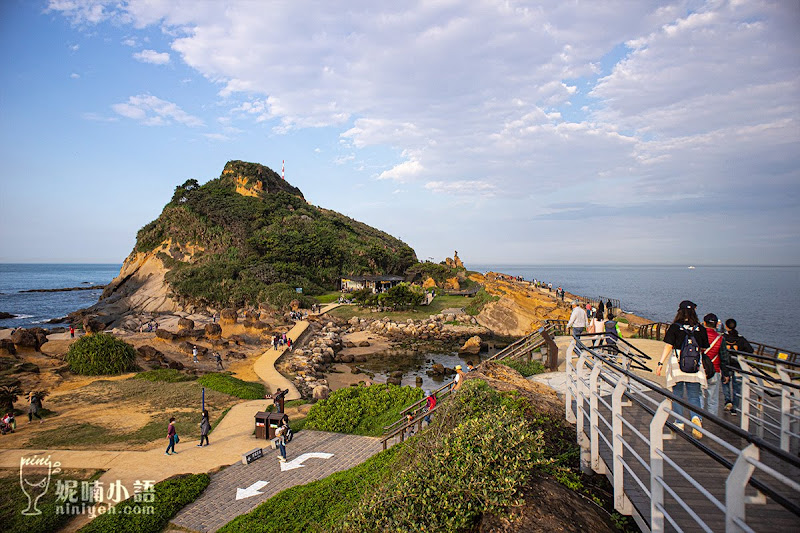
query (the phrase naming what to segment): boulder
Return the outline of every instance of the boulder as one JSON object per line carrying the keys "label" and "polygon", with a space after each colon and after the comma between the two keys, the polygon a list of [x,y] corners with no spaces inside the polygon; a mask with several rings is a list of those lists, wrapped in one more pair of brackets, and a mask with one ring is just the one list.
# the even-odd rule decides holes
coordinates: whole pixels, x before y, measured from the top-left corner
{"label": "boulder", "polygon": [[445,367],[441,364],[437,363],[432,366],[431,371],[433,374],[438,375],[444,375],[445,373]]}
{"label": "boulder", "polygon": [[157,338],[169,341],[171,341],[175,339],[175,335],[171,332],[167,330],[160,328],[158,328],[155,333]]}
{"label": "boulder", "polygon": [[390,377],[395,378],[402,378],[403,374],[403,372],[401,371],[394,371],[390,373]]}
{"label": "boulder", "polygon": [[143,357],[145,361],[159,360],[163,357],[163,353],[151,346],[147,345],[143,345],[137,348],[137,352]]}
{"label": "boulder", "polygon": [[401,380],[400,378],[396,378],[390,377],[391,378],[387,378],[386,383],[389,384],[400,386],[401,384]]}
{"label": "boulder", "polygon": [[234,351],[228,351],[227,355],[226,356],[227,359],[245,359],[246,355],[240,352]]}
{"label": "boulder", "polygon": [[179,330],[193,330],[195,326],[195,324],[193,320],[186,318],[183,317],[178,320],[178,326]]}
{"label": "boulder", "polygon": [[460,286],[458,278],[455,276],[453,277],[445,280],[445,287],[446,289],[455,290],[460,290]]}
{"label": "boulder", "polygon": [[33,348],[34,350],[39,351],[40,344],[39,339],[35,333],[29,330],[19,328],[12,334],[10,338],[16,348]]}
{"label": "boulder", "polygon": [[0,339],[0,353],[11,355],[16,355],[16,349],[14,343],[11,339]]}
{"label": "boulder", "polygon": [[362,354],[363,355],[360,355],[354,356],[354,362],[366,362],[367,360],[367,356]]}
{"label": "boulder", "polygon": [[229,325],[236,324],[238,320],[238,315],[236,309],[227,308],[220,311],[220,324],[225,325]]}
{"label": "boulder", "polygon": [[344,363],[350,363],[354,362],[354,356],[349,354],[345,354],[347,355],[341,355],[339,358],[340,361]]}
{"label": "boulder", "polygon": [[222,329],[220,325],[216,323],[209,323],[204,326],[204,331],[206,336],[210,338],[216,338],[216,339],[220,338],[222,333]]}
{"label": "boulder", "polygon": [[320,400],[327,399],[330,394],[330,388],[324,385],[319,385],[314,388],[312,392],[312,396],[314,400]]}
{"label": "boulder", "polygon": [[435,288],[436,284],[435,280],[431,277],[428,277],[424,280],[422,285],[423,289],[428,289]]}
{"label": "boulder", "polygon": [[16,318],[16,315],[10,313],[4,312],[0,312],[0,319],[9,319]]}
{"label": "boulder", "polygon": [[290,308],[294,311],[298,310],[300,307],[300,301],[296,299],[295,299],[290,302]]}
{"label": "boulder", "polygon": [[83,321],[83,327],[87,334],[91,334],[101,332],[105,330],[106,324],[95,317],[86,317]]}
{"label": "boulder", "polygon": [[475,355],[479,354],[481,347],[481,338],[478,336],[474,336],[469,338],[459,350],[459,354],[470,355]]}
{"label": "boulder", "polygon": [[182,370],[185,368],[183,364],[181,362],[177,361],[171,361],[168,363],[168,367],[172,369],[178,370]]}
{"label": "boulder", "polygon": [[359,347],[368,347],[372,345],[366,340],[362,340],[364,341],[360,341],[358,344]]}

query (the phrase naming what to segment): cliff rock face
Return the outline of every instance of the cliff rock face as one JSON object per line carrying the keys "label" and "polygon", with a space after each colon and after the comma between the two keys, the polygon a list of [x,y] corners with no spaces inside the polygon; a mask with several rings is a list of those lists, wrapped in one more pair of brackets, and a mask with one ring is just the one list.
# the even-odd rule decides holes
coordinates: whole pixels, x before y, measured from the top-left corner
{"label": "cliff rock face", "polygon": [[500,279],[496,279],[492,276],[483,276],[475,274],[469,277],[474,281],[481,283],[489,294],[501,297],[496,301],[487,303],[477,317],[478,322],[482,325],[501,335],[516,336],[526,335],[542,326],[545,319],[569,319],[569,311],[559,307],[556,301],[536,289],[531,289],[513,282]]}

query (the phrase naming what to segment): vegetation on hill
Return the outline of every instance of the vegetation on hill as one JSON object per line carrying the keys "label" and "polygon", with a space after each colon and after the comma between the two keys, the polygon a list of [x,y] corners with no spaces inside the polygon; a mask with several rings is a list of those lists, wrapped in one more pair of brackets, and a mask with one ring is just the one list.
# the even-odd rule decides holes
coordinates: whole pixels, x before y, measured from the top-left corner
{"label": "vegetation on hill", "polygon": [[355,291],[352,295],[353,300],[360,305],[367,307],[377,306],[389,308],[396,310],[403,310],[418,306],[422,303],[425,297],[423,289],[419,286],[406,283],[401,283],[393,287],[382,293],[373,293],[372,290],[366,288]]}
{"label": "vegetation on hill", "polygon": [[[201,185],[193,179],[177,187],[173,197],[156,220],[143,227],[138,233],[135,252],[157,252],[170,270],[166,278],[176,296],[204,304],[236,306],[266,302],[276,305],[284,304],[297,287],[301,287],[304,294],[320,294],[333,288],[340,277],[364,274],[400,274],[417,261],[414,251],[403,242],[379,230],[335,212],[319,208],[307,203],[298,189],[285,182],[269,168],[253,163],[233,161],[227,163],[220,177]],[[183,254],[177,244],[197,246],[197,251],[190,257]],[[237,193],[237,188],[247,190],[248,195]]]}
{"label": "vegetation on hill", "polygon": [[90,375],[106,375],[119,374],[136,370],[136,352],[132,346],[110,334],[98,333],[84,336],[75,341],[70,347],[66,355],[66,360],[71,371],[77,374]]}
{"label": "vegetation on hill", "polygon": [[380,435],[384,426],[398,420],[402,409],[423,397],[423,392],[420,388],[400,387],[389,384],[376,384],[368,387],[348,387],[334,391],[327,399],[319,401],[311,408],[306,419],[306,428],[327,431],[375,436]]}

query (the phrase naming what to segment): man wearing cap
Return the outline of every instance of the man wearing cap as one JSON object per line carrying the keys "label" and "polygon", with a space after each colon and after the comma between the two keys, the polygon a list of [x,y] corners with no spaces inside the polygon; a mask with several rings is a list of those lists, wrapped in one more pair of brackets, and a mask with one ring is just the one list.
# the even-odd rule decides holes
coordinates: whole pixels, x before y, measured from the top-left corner
{"label": "man wearing cap", "polygon": [[567,327],[572,328],[573,336],[578,336],[584,332],[588,322],[588,318],[585,310],[581,308],[577,300],[573,300],[571,304],[572,306],[572,312]]}
{"label": "man wearing cap", "polygon": [[716,330],[718,322],[718,317],[712,313],[708,313],[703,319],[710,347],[705,352],[712,362],[715,369],[715,373],[713,377],[707,379],[707,387],[704,391],[704,405],[707,411],[718,416],[719,404],[720,386],[722,377],[721,374],[721,358],[722,354],[721,350],[725,350],[725,343],[722,337]]}

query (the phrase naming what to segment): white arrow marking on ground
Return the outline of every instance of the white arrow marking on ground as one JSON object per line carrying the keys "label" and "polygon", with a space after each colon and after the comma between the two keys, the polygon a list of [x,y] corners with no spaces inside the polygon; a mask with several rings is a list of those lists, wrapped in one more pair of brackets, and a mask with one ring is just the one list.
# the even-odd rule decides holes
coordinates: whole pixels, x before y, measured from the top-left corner
{"label": "white arrow marking on ground", "polygon": [[262,494],[259,490],[266,486],[270,482],[264,481],[257,481],[245,489],[237,488],[236,496],[236,500],[239,500]]}
{"label": "white arrow marking on ground", "polygon": [[326,459],[332,458],[334,454],[321,452],[312,452],[310,453],[305,453],[290,461],[286,462],[281,462],[280,467],[282,472],[298,468],[306,466],[302,464],[305,460],[313,458]]}

